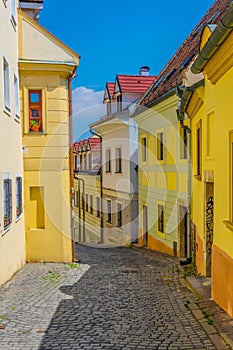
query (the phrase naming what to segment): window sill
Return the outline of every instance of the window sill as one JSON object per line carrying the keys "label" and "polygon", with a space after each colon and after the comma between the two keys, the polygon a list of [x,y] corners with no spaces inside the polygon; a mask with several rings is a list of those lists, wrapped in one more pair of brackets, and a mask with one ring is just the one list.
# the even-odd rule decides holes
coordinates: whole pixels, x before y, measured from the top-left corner
{"label": "window sill", "polygon": [[224,220],[223,222],[229,230],[233,231],[233,222],[232,221]]}
{"label": "window sill", "polygon": [[11,115],[11,109],[8,107],[6,105],[3,111],[6,115],[10,117]]}
{"label": "window sill", "polygon": [[18,217],[17,215],[15,222],[18,222],[22,217],[22,212]]}
{"label": "window sill", "polygon": [[34,135],[43,135],[47,134],[43,131],[32,131],[28,130],[28,134],[32,135],[36,134]]}
{"label": "window sill", "polygon": [[106,222],[107,225],[112,227],[112,223],[107,221]]}
{"label": "window sill", "polygon": [[17,114],[15,114],[14,118],[16,122],[20,123],[20,116]]}
{"label": "window sill", "polygon": [[4,229],[3,233],[2,231],[2,236],[4,236],[9,230],[10,232],[10,225],[8,226],[5,228]]}
{"label": "window sill", "polygon": [[105,171],[105,174],[110,175],[112,174],[111,171]]}
{"label": "window sill", "polygon": [[200,175],[194,175],[194,178],[199,181],[202,181],[202,176]]}
{"label": "window sill", "polygon": [[15,19],[13,15],[11,15],[10,21],[15,32],[16,32],[16,30],[17,24]]}
{"label": "window sill", "polygon": [[123,175],[122,174],[124,173],[121,171],[116,171],[115,174]]}

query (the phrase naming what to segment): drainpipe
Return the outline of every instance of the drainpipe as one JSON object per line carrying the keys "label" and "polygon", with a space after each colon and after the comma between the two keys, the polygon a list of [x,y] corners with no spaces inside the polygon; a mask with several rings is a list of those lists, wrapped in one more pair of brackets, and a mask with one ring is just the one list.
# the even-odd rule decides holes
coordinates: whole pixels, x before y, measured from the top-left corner
{"label": "drainpipe", "polygon": [[68,79],[68,88],[69,120],[69,156],[70,178],[70,205],[71,225],[71,229],[72,251],[72,261],[74,262],[76,261],[75,252],[75,240],[74,219],[74,169],[73,148],[73,130],[72,109],[72,80],[74,76],[75,78],[76,72],[76,66],[75,68],[72,75]]}
{"label": "drainpipe", "polygon": [[187,224],[186,228],[187,236],[187,257],[185,261],[180,261],[180,264],[183,265],[189,264],[192,262],[191,251],[191,191],[192,175],[191,152],[191,128],[183,124],[185,117],[185,111],[192,94],[195,89],[199,87],[204,85],[204,78],[202,80],[189,87],[182,86],[178,86],[176,90],[177,95],[179,96],[178,107],[176,111],[177,113],[177,117],[181,127],[187,129],[187,148],[188,152],[187,167],[188,172],[187,177],[188,175],[187,184]]}
{"label": "drainpipe", "polygon": [[[74,175],[74,179],[78,180],[78,184],[79,202],[79,240],[81,243],[81,205],[82,203],[83,217],[83,240],[85,243],[85,183],[84,179],[79,178]],[[80,196],[81,192],[81,188],[80,183],[82,183],[82,197]],[[81,198],[81,202],[80,200]]]}
{"label": "drainpipe", "polygon": [[192,73],[196,74],[201,72],[208,61],[213,55],[231,32],[233,28],[233,3],[231,3],[228,9],[212,33],[207,42],[202,49],[194,62],[194,63],[191,68]]}
{"label": "drainpipe", "polygon": [[94,135],[99,137],[100,139],[100,199],[101,197],[100,203],[101,209],[100,207],[101,218],[100,218],[101,220],[100,225],[101,223],[100,232],[100,243],[102,243],[104,242],[103,231],[103,182],[102,159],[102,136],[99,134],[98,134],[90,128],[90,133]]}

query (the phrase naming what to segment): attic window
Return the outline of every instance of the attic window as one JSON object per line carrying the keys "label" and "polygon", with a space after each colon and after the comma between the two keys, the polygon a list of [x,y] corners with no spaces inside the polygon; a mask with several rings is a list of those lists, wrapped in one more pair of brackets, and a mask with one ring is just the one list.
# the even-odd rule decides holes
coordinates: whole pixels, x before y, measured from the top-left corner
{"label": "attic window", "polygon": [[164,79],[162,76],[161,79],[160,77],[156,83],[155,82],[154,89],[156,89],[164,80]]}
{"label": "attic window", "polygon": [[182,64],[180,67],[180,70],[182,70],[187,67],[188,64],[190,63],[194,56],[194,54],[193,54],[187,58]]}
{"label": "attic window", "polygon": [[174,68],[172,71],[167,74],[164,78],[164,80],[167,80],[165,81],[169,80],[170,77],[175,73],[176,69]]}
{"label": "attic window", "polygon": [[205,23],[203,23],[199,25],[193,34],[193,37],[199,33],[203,28],[205,25]]}
{"label": "attic window", "polygon": [[215,19],[218,14],[219,14],[220,10],[216,11],[214,15],[209,19],[208,23],[210,23]]}

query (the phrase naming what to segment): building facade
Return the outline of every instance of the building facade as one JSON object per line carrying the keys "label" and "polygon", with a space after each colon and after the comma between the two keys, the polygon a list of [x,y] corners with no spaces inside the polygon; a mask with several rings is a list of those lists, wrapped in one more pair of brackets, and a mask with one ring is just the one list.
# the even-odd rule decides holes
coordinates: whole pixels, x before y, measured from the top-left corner
{"label": "building facade", "polygon": [[98,136],[94,136],[74,143],[74,159],[75,169],[74,178],[75,200],[75,242],[99,243],[102,241],[101,234],[101,186],[100,163],[100,139]]}
{"label": "building facade", "polygon": [[179,97],[183,87],[186,71],[199,51],[199,42],[201,31],[206,24],[214,23],[220,19],[227,5],[228,1],[215,1],[184,42],[160,73],[157,80],[138,103],[135,119],[139,128],[139,138],[138,142],[140,146],[139,159],[139,244],[164,252],[186,258],[189,263],[195,253],[195,239],[191,224],[190,215],[191,184],[190,177],[191,172],[190,155],[190,120],[185,120],[181,126],[177,119],[177,108]]}
{"label": "building facade", "polygon": [[0,6],[0,17],[1,29],[4,34],[0,36],[1,58],[1,75],[0,96],[0,112],[1,116],[0,121],[1,158],[0,165],[0,177],[1,181],[0,192],[0,197],[1,203],[0,210],[1,224],[0,247],[1,251],[0,260],[1,267],[0,272],[0,285],[7,280],[25,263],[25,244],[24,221],[23,179],[23,152],[21,134],[21,118],[19,104],[19,86],[18,63],[18,34],[17,1],[1,1]]}
{"label": "building facade", "polygon": [[231,96],[233,87],[233,68],[232,52],[233,34],[232,30],[233,22],[233,7],[232,2],[217,26],[206,26],[203,31],[200,42],[200,53],[191,67],[190,75],[192,79],[201,74],[205,80],[202,86],[191,88],[186,87],[184,108],[191,120],[192,130],[192,156],[194,172],[193,185],[192,219],[196,234],[196,262],[199,273],[212,278],[211,297],[227,312],[233,317],[233,277],[232,272],[233,268],[232,203],[232,185],[233,181],[232,168],[232,136],[233,124],[231,116],[232,104]]}
{"label": "building facade", "polygon": [[70,190],[73,179],[72,164],[70,156],[71,139],[71,79],[74,74],[79,62],[79,56],[40,25],[32,18],[23,11],[19,9],[19,28],[20,32],[19,45],[20,100],[21,104],[22,136],[24,148],[24,196],[25,204],[26,252],[28,261],[61,261],[65,262],[72,261],[73,256],[72,217]]}
{"label": "building facade", "polygon": [[114,83],[107,83],[104,98],[104,103],[106,103],[106,116],[90,126],[102,137],[101,157],[102,185],[102,235],[104,243],[124,245],[137,240],[138,210],[138,181],[137,174],[138,170],[137,161],[138,148],[137,139],[137,126],[132,115],[136,102],[148,88],[157,77],[149,76],[149,67],[145,67],[145,75],[141,74],[133,76],[127,75],[117,75]]}

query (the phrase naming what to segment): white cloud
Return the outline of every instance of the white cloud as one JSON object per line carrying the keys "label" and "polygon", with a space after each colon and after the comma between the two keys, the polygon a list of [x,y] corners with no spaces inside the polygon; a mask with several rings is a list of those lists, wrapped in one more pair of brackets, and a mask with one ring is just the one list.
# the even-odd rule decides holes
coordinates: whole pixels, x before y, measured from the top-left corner
{"label": "white cloud", "polygon": [[73,92],[73,138],[76,139],[85,132],[89,130],[89,124],[97,120],[102,116],[106,114],[106,107],[103,101],[104,91],[95,91],[91,89],[84,87],[77,87]]}

